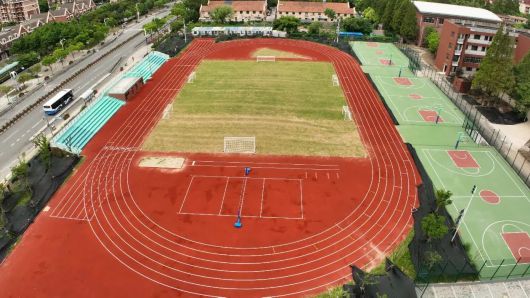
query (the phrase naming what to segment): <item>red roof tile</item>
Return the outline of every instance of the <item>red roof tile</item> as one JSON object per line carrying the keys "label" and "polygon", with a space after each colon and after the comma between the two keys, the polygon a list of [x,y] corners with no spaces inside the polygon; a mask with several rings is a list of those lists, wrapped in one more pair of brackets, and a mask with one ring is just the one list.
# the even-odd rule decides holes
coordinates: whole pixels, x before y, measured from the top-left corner
{"label": "red roof tile", "polygon": [[231,6],[234,12],[239,11],[265,11],[266,7],[266,1],[230,1],[232,2],[224,1],[209,1],[207,5],[203,5],[201,11],[206,12],[210,12],[216,7],[224,5]]}
{"label": "red roof tile", "polygon": [[353,14],[353,9],[349,8],[349,4],[347,3],[313,2],[287,1],[282,1],[280,0],[278,4],[278,12],[304,12],[319,13],[317,12],[323,13],[327,7],[333,10],[337,13],[344,14]]}

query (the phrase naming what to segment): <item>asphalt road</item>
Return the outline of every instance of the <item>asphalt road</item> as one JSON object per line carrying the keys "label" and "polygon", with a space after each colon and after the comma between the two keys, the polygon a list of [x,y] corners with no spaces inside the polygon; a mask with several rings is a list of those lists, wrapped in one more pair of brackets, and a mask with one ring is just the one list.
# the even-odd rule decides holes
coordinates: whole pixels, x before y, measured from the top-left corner
{"label": "asphalt road", "polygon": [[[36,91],[22,102],[0,118],[0,125],[12,117],[26,106],[30,104],[46,93],[60,82],[65,80],[73,73],[82,68],[119,44],[124,42],[134,34],[138,35],[128,42],[124,44],[113,53],[105,57],[95,65],[65,85],[63,88],[68,89],[73,89],[75,101],[69,105],[68,109],[74,109],[83,103],[78,100],[78,96],[94,85],[104,76],[110,72],[113,67],[121,58],[126,59],[142,46],[145,39],[143,34],[137,34],[142,29],[142,25],[146,23],[155,17],[161,17],[167,14],[170,10],[165,9],[150,16],[144,17],[140,22],[129,25],[117,39],[111,42],[99,51],[80,62],[61,74],[51,79],[46,86]],[[46,126],[47,122],[53,119],[45,116],[42,109],[37,107],[24,116],[0,135],[0,181],[10,172],[10,168],[16,164],[20,155],[34,146],[29,139]]]}

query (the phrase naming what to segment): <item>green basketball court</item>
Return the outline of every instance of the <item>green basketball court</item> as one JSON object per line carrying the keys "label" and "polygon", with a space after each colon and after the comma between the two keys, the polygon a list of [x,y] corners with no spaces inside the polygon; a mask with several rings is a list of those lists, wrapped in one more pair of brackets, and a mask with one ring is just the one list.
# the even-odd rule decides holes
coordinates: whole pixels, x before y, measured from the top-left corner
{"label": "green basketball court", "polygon": [[390,66],[400,66],[407,68],[409,64],[408,58],[396,47],[391,43],[366,42],[358,41],[354,41],[349,43],[350,45],[362,64],[366,66],[369,65]]}
{"label": "green basketball court", "polygon": [[394,115],[400,124],[424,124],[433,125],[437,123],[440,125],[452,125],[461,126],[464,120],[464,116],[458,108],[428,79],[415,77],[407,78],[401,78],[389,76],[383,76],[371,75],[373,81],[376,86]]}
{"label": "green basketball court", "polygon": [[[463,242],[469,244],[470,249],[469,253],[478,270],[482,267],[481,278],[488,278],[492,276],[505,277],[509,275],[521,276],[530,264],[530,218],[529,214],[530,206],[530,192],[527,187],[518,176],[494,148],[488,147],[462,147],[457,150],[449,148],[418,146],[416,150],[436,188],[448,189],[453,192],[453,202],[447,209],[453,218],[457,218],[461,210],[465,210],[459,232]],[[475,184],[477,188],[472,195],[471,191]],[[530,272],[526,271],[526,275],[530,276]]]}

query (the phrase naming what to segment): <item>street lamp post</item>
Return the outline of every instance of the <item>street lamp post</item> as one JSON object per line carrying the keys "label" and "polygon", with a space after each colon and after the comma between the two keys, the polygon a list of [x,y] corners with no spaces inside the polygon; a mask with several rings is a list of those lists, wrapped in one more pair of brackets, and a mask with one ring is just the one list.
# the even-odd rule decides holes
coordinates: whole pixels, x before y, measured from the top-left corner
{"label": "street lamp post", "polygon": [[65,39],[64,38],[60,40],[60,44],[61,44],[63,51],[64,49],[64,43]]}
{"label": "street lamp post", "polygon": [[107,26],[107,20],[110,18],[104,18],[103,22],[104,20],[104,25]]}
{"label": "street lamp post", "polygon": [[136,6],[137,18],[137,22],[139,22],[139,15],[140,15],[138,7],[139,3],[136,3],[135,8]]}

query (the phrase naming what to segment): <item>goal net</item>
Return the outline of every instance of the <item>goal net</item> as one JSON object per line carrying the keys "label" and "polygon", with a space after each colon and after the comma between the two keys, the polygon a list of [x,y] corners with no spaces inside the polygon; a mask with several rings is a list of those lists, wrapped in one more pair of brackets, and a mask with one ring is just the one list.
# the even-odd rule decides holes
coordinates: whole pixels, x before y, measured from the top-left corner
{"label": "goal net", "polygon": [[332,82],[333,86],[339,86],[339,82],[338,78],[336,74],[333,74],[332,77]]}
{"label": "goal net", "polygon": [[255,137],[224,137],[224,150],[222,150],[226,153],[255,153],[255,147],[256,149],[255,142]]}
{"label": "goal net", "polygon": [[352,120],[352,116],[351,111],[350,111],[348,106],[343,106],[342,112],[343,116],[343,119],[346,120]]}
{"label": "goal net", "polygon": [[257,56],[256,58],[256,62],[275,62],[276,60],[276,56]]}
{"label": "goal net", "polygon": [[194,79],[195,81],[196,76],[196,72],[194,70],[188,77],[188,78],[187,82],[189,83],[193,83]]}

